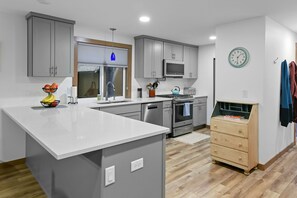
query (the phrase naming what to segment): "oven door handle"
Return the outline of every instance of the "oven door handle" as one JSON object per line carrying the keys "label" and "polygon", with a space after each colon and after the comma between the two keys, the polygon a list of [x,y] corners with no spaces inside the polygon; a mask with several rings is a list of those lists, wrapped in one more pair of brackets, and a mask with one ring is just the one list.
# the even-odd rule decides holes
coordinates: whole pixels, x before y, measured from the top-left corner
{"label": "oven door handle", "polygon": [[[182,106],[186,103],[188,103],[186,102],[178,104],[173,104],[176,106]],[[192,102],[188,102],[191,106],[193,103],[194,102]]]}

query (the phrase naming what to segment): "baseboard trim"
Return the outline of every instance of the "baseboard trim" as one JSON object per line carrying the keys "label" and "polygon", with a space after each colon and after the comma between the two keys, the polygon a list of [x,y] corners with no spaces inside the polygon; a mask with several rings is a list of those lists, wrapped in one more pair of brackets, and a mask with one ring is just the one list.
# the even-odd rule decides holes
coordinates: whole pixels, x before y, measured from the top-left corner
{"label": "baseboard trim", "polygon": [[7,167],[8,166],[12,166],[20,164],[24,164],[26,161],[26,159],[24,158],[20,158],[22,159],[19,159],[7,162],[0,163],[0,168]]}
{"label": "baseboard trim", "polygon": [[295,143],[293,142],[284,149],[270,160],[265,164],[258,164],[258,169],[263,171],[265,170],[277,160],[283,155],[287,152],[293,147],[294,147]]}

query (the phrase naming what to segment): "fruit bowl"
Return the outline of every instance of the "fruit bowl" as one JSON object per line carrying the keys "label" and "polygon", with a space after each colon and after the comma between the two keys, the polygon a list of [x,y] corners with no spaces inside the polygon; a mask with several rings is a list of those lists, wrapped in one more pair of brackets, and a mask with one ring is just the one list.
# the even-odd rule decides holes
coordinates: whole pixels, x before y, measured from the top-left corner
{"label": "fruit bowl", "polygon": [[60,102],[60,100],[55,100],[55,101],[50,103],[46,103],[41,101],[39,102],[41,103],[43,107],[48,108],[52,108],[58,106],[58,105]]}

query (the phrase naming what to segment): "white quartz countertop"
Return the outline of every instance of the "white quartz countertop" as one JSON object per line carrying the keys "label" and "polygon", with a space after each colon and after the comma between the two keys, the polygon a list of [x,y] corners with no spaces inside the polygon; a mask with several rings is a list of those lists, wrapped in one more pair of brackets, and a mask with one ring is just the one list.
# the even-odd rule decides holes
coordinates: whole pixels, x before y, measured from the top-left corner
{"label": "white quartz countertop", "polygon": [[153,136],[163,134],[164,134],[170,130],[167,128],[151,124],[96,110],[91,109],[83,105],[61,105],[56,108],[46,108],[38,107],[34,109],[30,107],[11,107],[5,108],[2,110],[34,139],[58,160],[113,146]]}

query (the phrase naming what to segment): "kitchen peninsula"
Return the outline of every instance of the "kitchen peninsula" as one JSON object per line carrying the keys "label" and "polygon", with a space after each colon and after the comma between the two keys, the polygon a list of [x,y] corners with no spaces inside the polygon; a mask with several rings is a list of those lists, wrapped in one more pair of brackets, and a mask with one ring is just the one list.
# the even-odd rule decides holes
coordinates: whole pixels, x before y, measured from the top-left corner
{"label": "kitchen peninsula", "polygon": [[84,197],[93,198],[124,197],[135,198],[140,197],[147,198],[151,197],[158,198],[165,198],[165,141],[166,133],[169,129],[167,128],[91,109],[84,106],[65,106],[61,105],[56,108],[11,107],[2,109],[6,114],[26,132],[26,162],[28,166],[48,197],[64,197],[79,198]]}

